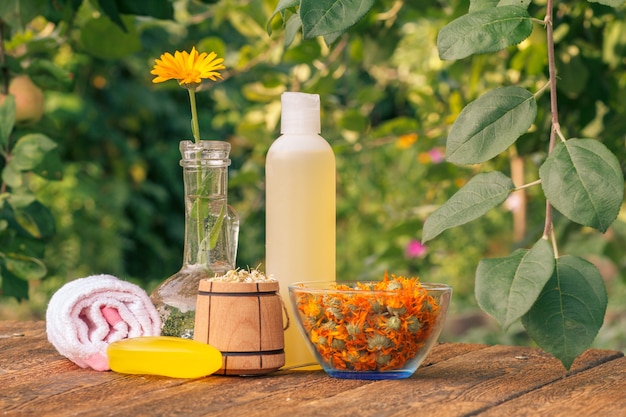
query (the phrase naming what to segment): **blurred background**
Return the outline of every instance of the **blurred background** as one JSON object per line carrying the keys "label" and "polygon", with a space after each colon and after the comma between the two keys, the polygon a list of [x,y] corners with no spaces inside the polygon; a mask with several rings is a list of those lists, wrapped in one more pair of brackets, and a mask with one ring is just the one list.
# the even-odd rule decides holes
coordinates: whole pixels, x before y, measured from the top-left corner
{"label": "blurred background", "polygon": [[[442,340],[490,343],[528,343],[520,324],[504,332],[477,308],[473,293],[475,268],[482,257],[501,257],[540,238],[546,204],[539,189],[530,188],[479,220],[447,231],[426,245],[421,244],[422,221],[478,171],[493,168],[509,174],[518,185],[538,179],[537,166],[546,157],[550,116],[548,95],[540,97],[537,124],[509,151],[484,166],[457,167],[444,161],[446,132],[464,106],[495,86],[516,84],[537,92],[547,81],[545,30],[538,24],[529,40],[498,53],[448,63],[439,59],[436,46],[438,29],[468,10],[466,0],[379,0],[361,20],[329,46],[321,39],[308,39],[283,28],[282,16],[274,14],[278,0],[154,0],[142,5],[122,0],[3,0],[0,6],[2,93],[14,78],[26,74],[43,93],[43,111],[20,119],[2,145],[0,204],[0,253],[21,251],[30,261],[20,264],[31,272],[20,274],[3,263],[1,273],[0,319],[44,319],[48,298],[67,281],[92,274],[109,273],[141,285],[148,292],[181,267],[184,225],[182,177],[178,141],[191,138],[189,98],[175,81],[152,85],[150,71],[161,53],[187,50],[214,51],[225,60],[224,80],[207,86],[197,93],[201,137],[229,141],[232,145],[228,198],[242,220],[237,266],[264,269],[264,167],[266,151],[279,133],[281,92],[296,91],[320,94],[322,103],[322,134],[333,146],[337,161],[337,278],[342,279],[379,279],[387,271],[400,275],[419,275],[423,281],[448,283],[454,287],[451,316]],[[623,11],[584,1],[573,0],[559,5],[555,14],[561,128],[571,137],[599,137],[624,163],[626,155],[626,22]],[[605,235],[571,224],[556,213],[555,224],[561,252],[583,256],[598,266],[607,284],[610,305],[606,321],[594,346],[626,350],[626,330],[618,324],[626,317],[626,215],[624,211]],[[22,170],[17,178],[6,169],[12,144],[25,135],[46,135],[55,148],[46,162],[56,175]],[[22,195],[34,195],[38,203],[18,204]],[[30,221],[42,233],[26,233]],[[541,0],[529,8],[538,10],[545,6]]]}

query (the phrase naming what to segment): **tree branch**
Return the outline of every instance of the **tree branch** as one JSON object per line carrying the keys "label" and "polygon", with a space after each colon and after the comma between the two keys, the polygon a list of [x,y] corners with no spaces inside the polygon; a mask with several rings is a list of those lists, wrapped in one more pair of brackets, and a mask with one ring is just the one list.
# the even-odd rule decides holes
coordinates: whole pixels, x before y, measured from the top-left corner
{"label": "tree branch", "polygon": [[[551,110],[551,123],[550,138],[548,154],[552,152],[556,143],[557,131],[560,135],[560,128],[558,116],[557,93],[556,76],[557,78],[556,70],[554,40],[553,25],[553,0],[547,0],[546,13],[544,20],[547,32],[547,44],[548,60]],[[552,236],[552,230],[553,226],[552,217],[552,206],[548,200],[546,200],[546,215],[543,234],[544,238]]]}

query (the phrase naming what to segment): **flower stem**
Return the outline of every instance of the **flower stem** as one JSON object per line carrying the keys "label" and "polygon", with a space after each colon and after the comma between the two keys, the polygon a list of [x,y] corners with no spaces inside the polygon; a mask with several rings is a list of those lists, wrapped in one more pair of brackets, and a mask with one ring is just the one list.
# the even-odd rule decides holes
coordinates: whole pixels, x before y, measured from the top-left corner
{"label": "flower stem", "polygon": [[195,96],[195,88],[188,88],[189,95],[190,99],[192,118],[191,122],[192,124],[192,132],[194,139],[194,143],[199,143],[200,139],[199,128],[196,103]]}
{"label": "flower stem", "polygon": [[[196,199],[193,204],[198,206],[196,212],[196,227],[198,250],[196,257],[197,264],[203,264],[207,262],[206,252],[203,248],[204,244],[204,220],[201,215],[201,211],[199,207],[203,202],[200,196],[202,194],[199,192],[203,179],[202,170],[198,169],[196,173]],[[200,143],[199,127],[196,102],[195,97],[195,92],[196,86],[192,87],[187,87],[189,94],[192,118],[191,120],[192,134],[196,144]],[[201,159],[201,154],[199,151],[196,158]]]}

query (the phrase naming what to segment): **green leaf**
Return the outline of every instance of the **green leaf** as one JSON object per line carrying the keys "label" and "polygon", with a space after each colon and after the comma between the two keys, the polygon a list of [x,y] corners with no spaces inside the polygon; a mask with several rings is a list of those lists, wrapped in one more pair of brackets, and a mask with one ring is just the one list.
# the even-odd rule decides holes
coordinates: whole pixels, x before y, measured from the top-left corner
{"label": "green leaf", "polygon": [[504,6],[493,8],[488,8],[467,14],[456,19],[444,27],[438,34],[437,44],[440,58],[446,60],[462,59],[473,54],[494,52],[519,43],[530,35],[532,28],[532,20],[526,9],[518,6]]}
{"label": "green leaf", "polygon": [[285,48],[292,44],[297,34],[300,30],[302,26],[302,23],[298,14],[293,14],[287,21],[285,28],[285,38],[284,42]]}
{"label": "green leaf", "polygon": [[557,85],[560,92],[565,93],[568,97],[573,98],[585,93],[588,88],[588,80],[590,76],[590,72],[586,65],[585,60],[578,52],[571,52],[568,48],[564,48],[556,53],[556,65],[559,70],[559,77]]}
{"label": "green leaf", "polygon": [[326,34],[323,37],[323,38],[326,45],[329,46],[333,45],[345,32],[346,31],[339,31],[334,33]]}
{"label": "green leaf", "polygon": [[309,39],[319,36],[329,35],[338,32],[342,33],[359,21],[373,6],[375,0],[301,0],[300,8],[299,12],[303,27],[304,38]]}
{"label": "green leaf", "polygon": [[218,57],[223,57],[227,55],[227,47],[223,39],[215,36],[211,36],[201,39],[197,44],[197,50],[207,52],[212,51],[216,53]]}
{"label": "green leaf", "polygon": [[285,17],[286,11],[291,8],[295,13],[295,8],[300,5],[300,0],[279,0],[279,1],[273,13],[268,20],[266,28],[269,35],[273,34],[272,33],[272,21],[279,13],[285,22]]}
{"label": "green leaf", "polygon": [[515,187],[511,179],[502,173],[495,171],[488,173],[481,173],[472,178],[469,182],[426,219],[423,229],[422,242],[430,240],[445,230],[457,226],[464,224],[481,216],[492,208],[501,204]]}
{"label": "green leaf", "polygon": [[338,126],[343,129],[357,132],[361,132],[366,131],[368,127],[370,122],[369,118],[363,115],[359,110],[355,109],[349,109],[339,118],[338,122]]}
{"label": "green leaf", "polygon": [[498,3],[498,7],[513,5],[514,6],[518,6],[528,8],[528,7],[532,2],[532,0],[500,0]]}
{"label": "green leaf", "polygon": [[471,13],[481,10],[485,9],[494,8],[498,6],[499,0],[470,0],[470,4],[468,12]]}
{"label": "green leaf", "polygon": [[42,59],[36,59],[27,67],[27,73],[36,85],[46,90],[55,90],[68,91],[72,86],[74,81],[70,72],[63,69],[56,65],[51,61]]}
{"label": "green leaf", "polygon": [[622,203],[624,191],[624,179],[619,162],[615,155],[599,141],[592,139],[570,139],[557,145],[540,168],[539,173],[545,195],[552,205],[569,219],[580,224],[592,227],[605,232],[618,215]]}
{"label": "green leaf", "polygon": [[33,19],[37,16],[43,14],[48,0],[2,0],[0,3],[0,20],[7,22],[16,28],[19,32],[25,32],[25,26]]}
{"label": "green leaf", "polygon": [[13,200],[10,200],[10,218],[15,226],[22,234],[38,239],[48,238],[54,234],[56,229],[55,219],[49,209],[38,201],[34,201],[26,206],[19,204],[14,204]]}
{"label": "green leaf", "polygon": [[625,4],[626,4],[626,0],[588,0],[588,1],[593,3],[597,3],[613,7],[619,7]]}
{"label": "green leaf", "polygon": [[25,135],[18,139],[12,152],[12,157],[8,165],[16,171],[27,171],[35,169],[44,159],[47,153],[56,149],[58,145],[45,135],[37,133]]}
{"label": "green leaf", "polygon": [[465,107],[454,122],[447,139],[446,150],[446,159],[450,162],[458,164],[475,164],[489,160],[505,150],[530,128],[535,119],[537,112],[537,105],[533,94],[526,90],[515,86],[493,89]]}
{"label": "green leaf", "polygon": [[10,135],[13,129],[15,122],[16,107],[15,106],[15,99],[13,95],[7,94],[4,99],[0,105],[0,148],[6,147],[9,141]]}
{"label": "green leaf", "polygon": [[519,319],[530,310],[553,273],[555,265],[554,254],[550,245],[545,239],[541,239],[529,250],[518,250],[508,257],[481,260],[477,268],[475,290],[477,302],[482,309],[496,319],[504,329],[508,329],[510,325]]}
{"label": "green leaf", "polygon": [[43,262],[36,258],[14,253],[7,253],[3,258],[5,268],[12,274],[20,279],[29,280],[34,280],[43,278],[47,274],[47,269]]}
{"label": "green leaf", "polygon": [[82,0],[55,0],[54,2],[48,0],[46,10],[44,14],[45,19],[54,23],[58,23],[62,21],[71,21],[74,15],[79,9],[82,4]]}
{"label": "green leaf", "polygon": [[54,180],[58,181],[62,179],[63,175],[63,164],[57,147],[56,149],[51,150],[46,153],[41,161],[37,166],[33,168],[32,172],[46,179],[50,180]]}
{"label": "green leaf", "polygon": [[136,52],[141,49],[141,45],[139,36],[133,23],[133,18],[127,16],[122,19],[126,23],[127,31],[125,32],[117,25],[113,23],[110,19],[103,17],[92,19],[85,23],[80,33],[80,37],[82,45],[87,51],[98,58],[107,59],[119,59]]}
{"label": "green leaf", "polygon": [[[27,299],[29,298],[28,289],[28,282],[15,276],[3,267],[0,268],[1,288],[1,295],[10,297],[14,297],[19,300]],[[2,265],[1,261],[0,265]]]}
{"label": "green leaf", "polygon": [[531,0],[470,0],[469,12],[475,12],[479,10],[490,8],[512,5],[526,7],[530,6]]}
{"label": "green leaf", "polygon": [[7,185],[12,188],[20,188],[23,184],[23,178],[21,172],[13,168],[12,164],[7,164],[2,171],[2,181]]}
{"label": "green leaf", "polygon": [[522,317],[522,322],[531,337],[540,347],[556,357],[569,369],[574,359],[589,347],[602,326],[607,304],[607,294],[603,279],[595,266],[589,262],[581,258],[573,256],[564,256],[556,260],[556,270],[544,288],[537,301],[528,313]]}
{"label": "green leaf", "polygon": [[127,27],[121,18],[117,3],[115,0],[97,0],[97,2],[104,13],[110,20],[112,22],[123,32],[127,32]]}
{"label": "green leaf", "polygon": [[174,18],[174,10],[172,2],[168,0],[132,1],[124,0],[115,0],[115,3],[120,14],[129,14],[143,16],[150,16],[157,19],[168,20]]}

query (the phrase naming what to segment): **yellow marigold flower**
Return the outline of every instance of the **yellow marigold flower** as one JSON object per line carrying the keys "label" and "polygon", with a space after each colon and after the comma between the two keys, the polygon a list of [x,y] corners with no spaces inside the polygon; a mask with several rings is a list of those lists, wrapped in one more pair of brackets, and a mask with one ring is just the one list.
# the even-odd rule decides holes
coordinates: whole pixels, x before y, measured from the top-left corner
{"label": "yellow marigold flower", "polygon": [[156,59],[154,67],[151,73],[157,77],[152,80],[153,83],[158,83],[174,79],[178,80],[181,86],[194,88],[202,82],[202,79],[208,79],[215,81],[223,76],[218,71],[226,68],[223,64],[223,58],[218,58],[215,52],[208,53],[204,52],[199,54],[197,50],[193,47],[190,53],[183,51],[175,51],[174,55],[167,52],[161,55],[160,59]]}

